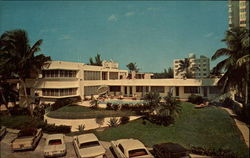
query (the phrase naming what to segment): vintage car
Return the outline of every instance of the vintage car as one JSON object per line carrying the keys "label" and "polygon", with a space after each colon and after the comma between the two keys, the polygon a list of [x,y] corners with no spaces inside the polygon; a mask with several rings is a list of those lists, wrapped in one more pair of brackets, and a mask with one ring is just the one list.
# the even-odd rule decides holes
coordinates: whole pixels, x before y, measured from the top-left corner
{"label": "vintage car", "polygon": [[5,126],[1,126],[0,133],[0,140],[3,138],[7,131]]}
{"label": "vintage car", "polygon": [[14,151],[30,149],[34,150],[39,142],[43,134],[42,131],[42,129],[30,128],[26,128],[21,130],[20,130],[17,137],[13,140],[11,142],[11,147],[12,151]]}
{"label": "vintage car", "polygon": [[186,149],[182,146],[178,144],[172,143],[161,143],[163,144],[159,144],[153,145],[153,149],[154,153],[156,156],[156,157],[161,158],[190,158],[189,154],[187,149]]}
{"label": "vintage car", "polygon": [[91,134],[84,134],[74,137],[73,142],[74,147],[76,152],[77,157],[80,158],[106,158],[105,154],[106,150],[104,148],[100,143],[98,139],[94,134],[90,133]]}
{"label": "vintage car", "polygon": [[113,150],[114,154],[119,158],[154,158],[153,156],[147,149],[144,145],[144,144],[139,141],[140,140],[132,139],[122,139],[115,141],[111,141],[111,150]]}
{"label": "vintage car", "polygon": [[44,149],[44,157],[50,157],[61,156],[65,156],[67,152],[66,147],[66,145],[64,139],[64,134],[50,134],[52,135],[48,135],[46,138]]}

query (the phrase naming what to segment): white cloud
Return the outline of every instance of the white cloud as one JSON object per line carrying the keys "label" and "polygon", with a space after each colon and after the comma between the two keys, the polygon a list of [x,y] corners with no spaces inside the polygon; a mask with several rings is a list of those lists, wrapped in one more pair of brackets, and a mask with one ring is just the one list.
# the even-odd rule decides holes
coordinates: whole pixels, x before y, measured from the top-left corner
{"label": "white cloud", "polygon": [[208,34],[204,35],[204,37],[208,38],[213,36],[215,34],[213,32],[209,32],[211,33],[206,33]]}
{"label": "white cloud", "polygon": [[132,12],[130,12],[125,13],[125,16],[129,17],[127,16],[132,16],[136,13],[134,12],[131,11]]}
{"label": "white cloud", "polygon": [[112,14],[113,15],[109,16],[107,20],[110,21],[117,21],[118,19],[118,17],[116,15]]}
{"label": "white cloud", "polygon": [[69,40],[73,38],[69,35],[61,35],[63,36],[59,37],[59,40]]}

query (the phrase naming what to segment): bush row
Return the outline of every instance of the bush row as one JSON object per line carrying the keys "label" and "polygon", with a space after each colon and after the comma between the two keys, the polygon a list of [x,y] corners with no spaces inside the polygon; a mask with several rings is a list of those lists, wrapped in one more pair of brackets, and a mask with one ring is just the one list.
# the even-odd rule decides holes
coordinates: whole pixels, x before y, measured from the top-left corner
{"label": "bush row", "polygon": [[224,158],[237,158],[238,156],[230,150],[228,149],[229,150],[225,149],[208,149],[201,147],[191,147],[191,153],[197,154],[200,155],[205,155],[217,157]]}
{"label": "bush row", "polygon": [[55,103],[54,102],[51,106],[51,111],[54,111],[60,108],[69,104],[71,104],[77,102],[81,100],[81,99],[78,95],[78,97],[65,98],[61,98],[56,100]]}
{"label": "bush row", "polygon": [[204,102],[204,101],[203,97],[199,95],[191,94],[188,98],[188,102],[190,102],[194,104],[200,104]]}

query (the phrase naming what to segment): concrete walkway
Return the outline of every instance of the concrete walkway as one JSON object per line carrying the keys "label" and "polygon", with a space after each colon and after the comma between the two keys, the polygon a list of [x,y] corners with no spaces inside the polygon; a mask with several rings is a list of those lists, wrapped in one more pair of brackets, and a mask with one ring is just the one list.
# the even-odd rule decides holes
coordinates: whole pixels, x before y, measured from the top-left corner
{"label": "concrete walkway", "polygon": [[[48,117],[47,115],[44,115],[44,120],[47,120],[47,123],[51,124],[60,125],[64,125],[71,126],[71,131],[73,132],[78,131],[79,124],[80,125],[85,125],[85,130],[97,129],[103,127],[108,127],[108,123],[111,117],[107,117],[102,120],[100,124],[98,124],[98,120],[97,122],[96,118],[84,119],[60,119]],[[140,118],[140,116],[130,116],[130,121]],[[121,118],[119,117],[115,117],[119,120]]]}
{"label": "concrete walkway", "polygon": [[243,136],[245,142],[249,149],[249,129],[247,125],[243,122],[242,122],[235,118],[235,116],[237,116],[231,109],[222,107],[221,108],[229,113],[229,114],[234,120],[238,128],[241,132]]}

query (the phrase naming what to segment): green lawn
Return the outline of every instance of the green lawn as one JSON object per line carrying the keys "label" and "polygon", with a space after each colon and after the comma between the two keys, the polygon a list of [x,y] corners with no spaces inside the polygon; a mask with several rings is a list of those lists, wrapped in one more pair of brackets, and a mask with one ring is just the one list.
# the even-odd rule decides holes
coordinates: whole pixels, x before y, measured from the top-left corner
{"label": "green lawn", "polygon": [[32,119],[30,116],[21,115],[19,116],[0,116],[0,125],[3,125],[9,128],[19,129],[20,128],[25,125],[29,124]]}
{"label": "green lawn", "polygon": [[69,119],[83,119],[87,118],[106,117],[115,117],[130,116],[135,115],[135,113],[130,111],[117,111],[102,109],[92,109],[87,107],[75,105],[67,105],[57,110],[49,112],[47,116],[54,118]]}
{"label": "green lawn", "polygon": [[189,103],[183,103],[182,105],[183,109],[181,114],[174,124],[167,127],[156,125],[151,123],[147,121],[145,126],[142,123],[142,119],[136,120],[124,125],[122,125],[116,128],[109,128],[102,132],[96,132],[96,134],[100,140],[110,141],[125,138],[135,138],[140,140],[148,146],[152,146],[154,144],[166,142],[175,142],[181,144],[189,149],[190,149],[190,146],[200,147],[204,147],[210,149],[216,149],[220,148],[225,149],[231,149],[235,153],[241,156],[246,157],[249,151],[247,147],[244,142],[240,132],[236,126],[234,121],[226,112],[219,108],[215,107],[209,107],[202,109],[194,109],[194,105]]}

